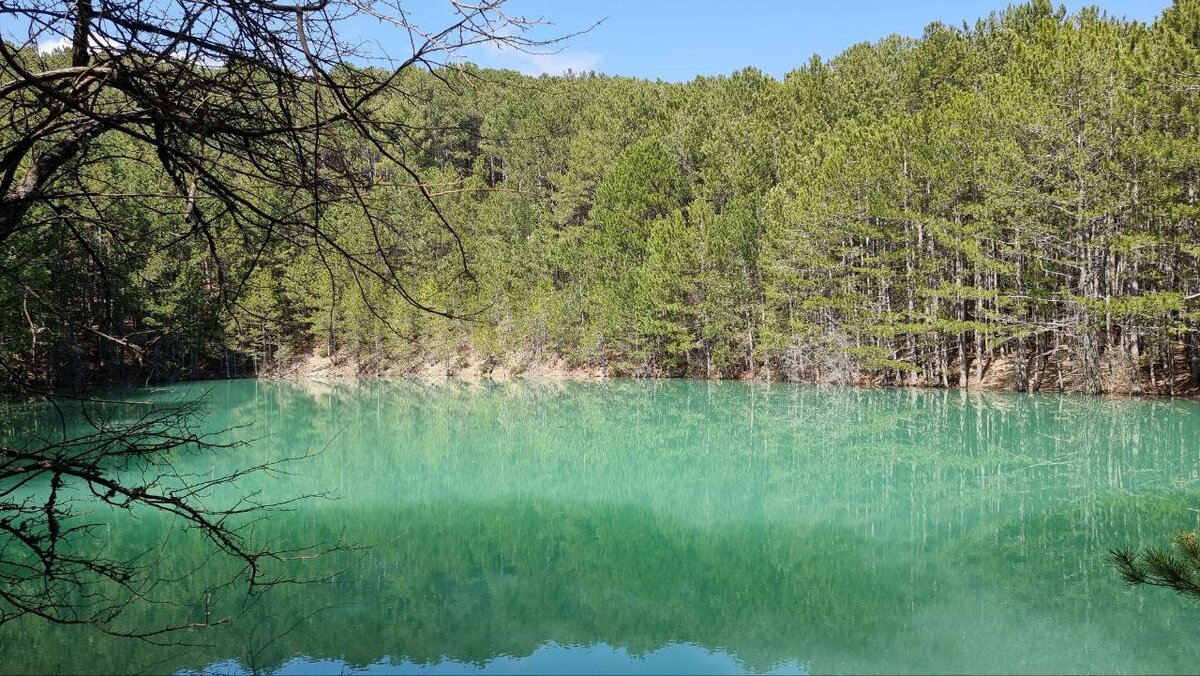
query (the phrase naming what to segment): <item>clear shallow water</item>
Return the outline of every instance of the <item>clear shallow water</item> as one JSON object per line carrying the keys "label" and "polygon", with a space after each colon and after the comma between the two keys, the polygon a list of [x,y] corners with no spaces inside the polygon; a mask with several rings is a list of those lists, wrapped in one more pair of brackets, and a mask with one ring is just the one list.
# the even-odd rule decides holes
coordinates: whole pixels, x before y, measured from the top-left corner
{"label": "clear shallow water", "polygon": [[[1194,673],[1200,662],[1200,606],[1166,591],[1127,589],[1103,558],[1112,545],[1162,544],[1177,529],[1196,527],[1200,493],[1200,405],[1192,402],[844,389],[684,381],[544,384],[432,385],[367,382],[329,385],[232,381],[176,386],[154,394],[159,400],[208,394],[212,429],[246,425],[226,436],[258,441],[221,457],[181,458],[177,462],[226,469],[324,448],[285,476],[256,478],[242,486],[277,498],[331,489],[340,499],[311,502],[259,525],[259,536],[298,544],[342,539],[366,547],[304,564],[305,575],[337,573],[330,582],[278,587],[242,609],[235,624],[187,637],[208,647],[155,647],[32,622],[0,626],[0,672],[708,673],[991,672]],[[203,614],[205,581],[229,572],[207,561],[208,550],[160,519],[113,520],[113,543],[135,550],[170,537],[166,566],[195,573],[171,591],[194,620]],[[226,611],[242,599],[235,589],[209,605]],[[151,623],[156,609],[127,619]]]}

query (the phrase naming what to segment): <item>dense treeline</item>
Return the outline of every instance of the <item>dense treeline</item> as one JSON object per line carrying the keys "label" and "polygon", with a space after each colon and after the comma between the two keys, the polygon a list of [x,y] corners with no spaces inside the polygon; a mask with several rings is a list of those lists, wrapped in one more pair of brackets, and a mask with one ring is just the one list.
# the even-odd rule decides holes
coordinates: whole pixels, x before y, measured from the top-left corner
{"label": "dense treeline", "polygon": [[[313,354],[328,355],[367,374],[424,362],[522,364],[555,360],[616,375],[738,377],[942,386],[1001,385],[1017,389],[1181,393],[1200,383],[1200,1],[1179,0],[1151,25],[1115,19],[1096,9],[1071,15],[1040,0],[958,28],[933,23],[920,39],[894,37],[855,46],[827,62],[814,58],[779,81],[754,70],[678,84],[585,74],[534,78],[493,70],[405,72],[407,96],[390,98],[376,111],[404,131],[403,156],[419,173],[455,232],[447,231],[408,177],[372,147],[347,139],[314,159],[359,174],[361,209],[315,209],[334,241],[281,237],[264,250],[231,234],[207,245],[165,240],[178,209],[133,210],[116,194],[86,204],[99,215],[145,234],[138,246],[117,245],[104,228],[63,239],[47,227],[30,227],[6,239],[0,290],[0,348],[12,370],[62,384],[104,381],[132,373],[151,379],[243,374]],[[106,164],[90,163],[81,181],[119,179],[144,194],[165,179],[128,160],[145,149],[113,146]],[[213,275],[253,269],[231,309]],[[384,280],[353,255],[388,257],[407,277]],[[121,336],[135,351],[102,336]]]}

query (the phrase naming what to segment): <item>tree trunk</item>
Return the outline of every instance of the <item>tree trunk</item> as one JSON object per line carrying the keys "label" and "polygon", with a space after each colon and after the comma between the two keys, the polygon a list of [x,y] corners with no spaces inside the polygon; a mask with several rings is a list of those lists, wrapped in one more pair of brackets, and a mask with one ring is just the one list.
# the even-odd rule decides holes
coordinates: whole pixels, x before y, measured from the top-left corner
{"label": "tree trunk", "polygon": [[1189,388],[1194,389],[1200,388],[1200,331],[1194,324],[1187,333],[1188,341],[1189,379],[1188,384]]}

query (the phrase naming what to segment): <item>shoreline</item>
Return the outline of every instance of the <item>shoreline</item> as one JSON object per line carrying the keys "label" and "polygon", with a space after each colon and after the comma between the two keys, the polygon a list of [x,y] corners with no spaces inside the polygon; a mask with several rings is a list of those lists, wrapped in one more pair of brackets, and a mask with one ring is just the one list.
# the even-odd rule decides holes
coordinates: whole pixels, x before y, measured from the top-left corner
{"label": "shoreline", "polygon": [[410,360],[395,360],[383,368],[347,357],[340,359],[310,355],[263,369],[252,377],[256,379],[303,382],[332,382],[375,379],[387,381],[412,380],[427,382],[447,382],[480,383],[484,381],[503,383],[522,381],[541,382],[593,382],[613,380],[678,380],[776,383],[881,389],[1029,394],[1062,394],[1137,399],[1200,399],[1200,388],[1190,388],[1178,377],[1173,395],[1162,382],[1156,388],[1144,387],[1133,389],[1127,372],[1108,364],[1101,392],[1084,392],[1065,369],[1057,369],[1051,379],[1041,379],[1025,393],[1015,388],[1015,360],[998,356],[980,369],[973,369],[965,387],[955,382],[947,385],[918,379],[897,383],[877,374],[859,372],[852,381],[822,381],[810,378],[775,377],[769,369],[761,369],[755,374],[744,373],[731,377],[702,377],[683,375],[633,375],[609,372],[607,368],[596,366],[584,367],[570,366],[564,358],[521,360],[490,360],[469,356],[452,360],[429,358]]}

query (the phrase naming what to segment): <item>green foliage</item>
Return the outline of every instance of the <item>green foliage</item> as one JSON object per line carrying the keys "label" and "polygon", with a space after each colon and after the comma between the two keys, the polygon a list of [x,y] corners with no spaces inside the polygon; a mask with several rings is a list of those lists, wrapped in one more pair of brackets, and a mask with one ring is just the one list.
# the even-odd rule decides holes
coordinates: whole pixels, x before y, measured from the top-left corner
{"label": "green foliage", "polygon": [[1200,600],[1200,547],[1196,532],[1188,531],[1176,534],[1174,538],[1174,551],[1156,548],[1137,551],[1126,549],[1115,549],[1110,551],[1109,558],[1117,567],[1125,581],[1131,585],[1147,585],[1164,587]]}
{"label": "green foliage", "polygon": [[[413,358],[557,359],[618,374],[723,377],[754,375],[814,380],[866,378],[907,384],[950,385],[1005,358],[1032,374],[1014,383],[1019,390],[1049,384],[1035,375],[1049,366],[1075,372],[1064,387],[1098,392],[1101,361],[1128,364],[1135,386],[1200,387],[1200,290],[1200,148],[1195,73],[1200,71],[1200,3],[1180,1],[1149,26],[1086,9],[1075,16],[1037,0],[959,28],[932,23],[919,39],[894,37],[856,45],[826,63],[815,57],[778,81],[754,69],[677,84],[596,75],[529,78],[510,71],[405,72],[403,96],[382,97],[374,114],[409,133],[405,153],[462,239],[469,270],[462,270],[457,246],[402,171],[350,134],[325,161],[352,168],[376,217],[339,205],[315,215],[333,240],[319,243],[286,238],[262,253],[235,235],[214,244],[233,277],[255,255],[263,265],[245,281],[241,306],[229,317],[215,289],[212,251],[174,247],[164,234],[180,228],[172,209],[132,211],[117,197],[86,207],[145,227],[138,251],[109,251],[102,231],[90,243],[118,265],[101,273],[81,250],[34,229],[15,238],[4,255],[27,260],[18,280],[0,280],[0,349],[28,372],[54,378],[103,360],[76,331],[29,324],[22,312],[23,284],[80,300],[69,325],[160,331],[182,326],[163,337],[147,362],[157,378],[233,372],[317,352],[357,362],[367,372]],[[91,172],[108,171],[144,193],[163,179],[121,159],[145,151],[128,146]],[[96,297],[102,273],[123,281],[113,298]],[[262,202],[286,213],[289,197],[265,192]],[[411,300],[461,318],[435,318],[412,307]],[[408,300],[385,291],[395,280],[413,292]],[[333,253],[373,252],[353,266]],[[1191,368],[1186,378],[1156,376]]]}

